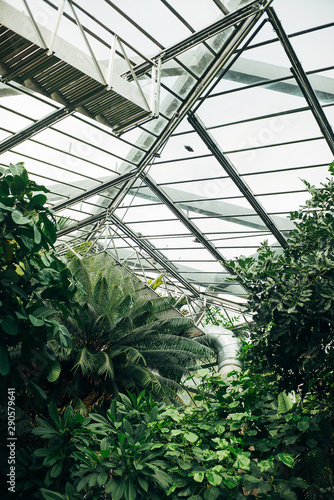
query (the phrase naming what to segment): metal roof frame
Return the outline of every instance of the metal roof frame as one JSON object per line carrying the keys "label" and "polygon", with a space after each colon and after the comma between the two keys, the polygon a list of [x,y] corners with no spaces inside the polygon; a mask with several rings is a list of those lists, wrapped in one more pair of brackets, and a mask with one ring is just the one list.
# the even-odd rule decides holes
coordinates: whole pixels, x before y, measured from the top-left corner
{"label": "metal roof frame", "polygon": [[[160,130],[151,122],[133,126],[129,130],[140,130],[150,138],[145,144],[126,140],[126,135],[117,138],[132,147],[126,158],[110,152],[124,163],[114,178],[95,179],[98,185],[91,187],[88,182],[92,177],[82,172],[82,181],[70,183],[58,180],[69,189],[54,190],[50,202],[56,214],[63,214],[68,210],[85,212],[87,217],[59,231],[59,249],[64,245],[76,246],[80,241],[99,241],[106,238],[108,223],[114,228],[116,238],[124,238],[124,246],[119,249],[132,268],[159,272],[165,270],[166,282],[180,286],[192,301],[201,301],[203,296],[212,297],[220,304],[227,300],[218,296],[225,291],[244,297],[247,292],[240,287],[231,292],[236,285],[223,283],[229,272],[233,275],[222,252],[224,235],[230,241],[229,231],[201,230],[196,222],[210,218],[243,225],[239,235],[247,233],[250,238],[273,234],[281,248],[287,246],[287,237],[291,224],[283,225],[283,219],[261,205],[257,197],[278,195],[284,191],[256,192],[247,186],[244,177],[259,175],[259,171],[238,173],[228,155],[248,151],[256,151],[274,147],[325,139],[330,150],[334,155],[334,134],[325,109],[333,110],[334,98],[326,89],[326,75],[314,85],[313,74],[333,70],[333,65],[305,72],[289,39],[321,29],[334,27],[333,23],[293,32],[288,37],[272,5],[273,0],[254,0],[230,13],[220,0],[212,0],[225,16],[198,31],[166,0],[160,1],[192,34],[167,48],[110,0],[104,1],[160,49],[151,59],[124,40],[120,40],[136,54],[132,59],[132,69],[122,75],[127,80],[151,75],[152,61],[162,60],[162,75],[182,74],[195,80],[187,95],[163,82],[162,87],[171,98],[177,98],[179,103],[173,114],[160,113],[165,123]],[[229,196],[210,197],[211,207],[206,207],[203,197],[170,187],[178,184],[203,181],[205,178],[182,181],[158,182],[149,174],[151,167],[189,160],[187,156],[158,161],[161,153],[170,138],[185,137],[193,132],[189,130],[175,130],[187,115],[190,123],[211,153],[191,156],[191,160],[213,158],[224,168],[226,175],[211,177],[207,179],[232,179],[253,209],[242,208],[228,202]],[[134,197],[143,201],[138,207],[152,202],[152,206],[164,205],[171,214],[170,220],[178,220],[186,229],[185,233],[168,234],[168,238],[175,238],[177,250],[177,239],[183,237],[194,238],[213,260],[222,263],[222,288],[209,277],[214,273],[187,267],[191,260],[179,260],[176,266],[163,254],[164,245],[153,243],[155,239],[167,239],[165,235],[147,234],[145,239],[132,228],[141,221],[123,219],[118,214],[121,208],[125,210],[131,206],[126,197]],[[194,114],[200,106],[211,99],[252,88],[268,88],[293,95],[299,88],[308,105],[207,126]],[[211,134],[211,130],[287,115],[294,115],[310,110],[318,125],[321,135],[260,145],[223,150]],[[87,101],[78,100],[61,107],[36,94],[33,98],[42,99],[55,110],[0,142],[0,155],[12,150],[16,154],[20,154],[15,148],[42,131],[50,128],[70,115],[112,135],[102,125],[91,123],[89,118],[76,117],[75,111]],[[253,64],[254,74],[246,71],[247,61],[242,56],[248,50],[273,43],[279,41],[291,64],[291,74],[268,79],[271,68],[261,63]],[[179,57],[187,51],[202,44],[210,54],[213,60],[199,77],[196,68]],[[261,171],[261,174],[323,168],[325,163],[294,165],[281,169]],[[231,32],[217,53],[207,41],[228,28]],[[256,36],[269,21],[278,37],[256,43]],[[245,84],[234,89],[215,91],[222,76]],[[108,32],[113,33],[106,25],[83,8],[78,2],[70,2]],[[137,265],[127,251],[129,241],[133,242]],[[82,26],[83,31],[106,45],[89,27]],[[156,269],[144,261],[148,256],[160,265]],[[80,204],[88,204],[96,213],[80,208]],[[236,230],[236,248],[243,248]],[[299,189],[286,189],[284,193],[300,193]],[[51,7],[57,8],[50,0],[42,0]],[[141,264],[140,259],[141,250],[146,256]],[[181,247],[190,253],[193,246]],[[15,90],[22,91],[19,87],[7,83]],[[65,14],[70,21],[76,21],[70,15]],[[99,194],[99,201],[93,200]],[[321,103],[320,98],[328,100]]]}

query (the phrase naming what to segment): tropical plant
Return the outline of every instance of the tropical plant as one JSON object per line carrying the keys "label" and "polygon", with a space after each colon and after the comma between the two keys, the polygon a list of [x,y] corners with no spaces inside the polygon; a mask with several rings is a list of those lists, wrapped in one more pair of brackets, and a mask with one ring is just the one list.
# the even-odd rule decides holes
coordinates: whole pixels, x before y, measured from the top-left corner
{"label": "tropical plant", "polygon": [[239,316],[227,317],[222,310],[222,308],[218,306],[213,305],[206,308],[206,324],[210,324],[227,328],[233,328],[234,324],[239,318]]}
{"label": "tropical plant", "polygon": [[[47,500],[85,498],[113,500],[155,500],[161,498],[203,500],[258,498],[267,500],[332,499],[331,476],[333,465],[333,422],[327,421],[327,415],[307,403],[302,406],[277,393],[277,380],[274,375],[258,376],[248,369],[226,381],[207,376],[200,385],[196,399],[198,406],[176,408],[163,402],[158,403],[143,391],[138,394],[120,394],[120,401],[114,399],[106,412],[92,413],[86,418],[68,406],[62,417],[54,405],[50,405],[49,419],[39,419],[34,434],[45,441],[44,447],[34,451],[32,469],[45,478],[43,486],[36,482],[39,491],[36,495]],[[30,476],[27,482],[26,491],[33,492]]]}
{"label": "tropical plant", "polygon": [[69,265],[78,283],[76,318],[72,317],[66,324],[72,336],[72,350],[62,348],[54,341],[54,348],[59,360],[61,368],[58,381],[54,388],[54,397],[58,397],[59,404],[67,404],[71,401],[82,400],[87,408],[106,402],[126,389],[141,391],[144,387],[157,397],[175,397],[175,392],[179,389],[182,376],[198,366],[197,359],[213,356],[211,349],[190,338],[188,331],[192,324],[190,320],[179,315],[172,309],[168,298],[159,298],[152,300],[140,300],[134,286],[133,279],[122,271],[106,253],[84,259],[73,259]]}
{"label": "tropical plant", "polygon": [[69,344],[69,334],[65,327],[56,320],[55,314],[61,312],[66,317],[71,299],[75,293],[75,286],[65,261],[52,253],[57,228],[51,211],[45,206],[47,189],[30,180],[22,162],[15,165],[10,164],[8,169],[3,169],[0,181],[0,328],[1,335],[0,346],[0,361],[1,391],[6,391],[8,387],[16,388],[18,397],[27,388],[38,400],[46,396],[38,384],[40,374],[50,371],[55,360],[55,355],[48,345],[49,340],[55,340],[60,345],[66,348]]}
{"label": "tropical plant", "polygon": [[[291,218],[295,223],[295,229],[290,233],[287,246],[281,254],[276,253],[265,243],[259,248],[257,258],[253,257],[241,258],[229,264],[236,273],[240,282],[246,285],[249,291],[248,309],[253,315],[253,325],[251,334],[252,352],[260,373],[267,369],[274,370],[279,377],[281,389],[300,390],[304,395],[308,393],[325,399],[333,404],[334,372],[334,244],[334,181],[328,178],[326,183],[317,188],[305,182],[310,198],[300,210],[291,213]],[[334,174],[334,163],[330,168],[330,172]]]}

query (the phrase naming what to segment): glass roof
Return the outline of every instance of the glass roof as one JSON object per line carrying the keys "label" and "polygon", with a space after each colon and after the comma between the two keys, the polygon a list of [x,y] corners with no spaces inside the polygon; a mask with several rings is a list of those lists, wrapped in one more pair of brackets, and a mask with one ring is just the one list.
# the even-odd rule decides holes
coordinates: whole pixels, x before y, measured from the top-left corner
{"label": "glass roof", "polygon": [[59,252],[74,250],[86,240],[98,251],[105,250],[145,281],[163,274],[166,293],[184,294],[195,309],[198,302],[220,304],[229,312],[242,312],[247,293],[229,273],[228,260],[243,255],[254,255],[260,243],[265,240],[278,249],[284,247],[293,224],[288,219],[289,212],[298,208],[308,198],[302,178],[317,186],[325,180],[334,151],[334,58],[331,50],[334,40],[334,4],[332,0],[257,0],[143,0],[97,0],[93,3],[86,0],[0,0],[0,108],[0,166],[23,161],[32,178],[50,189],[48,202],[58,215],[66,218],[67,222],[59,232],[57,244]]}

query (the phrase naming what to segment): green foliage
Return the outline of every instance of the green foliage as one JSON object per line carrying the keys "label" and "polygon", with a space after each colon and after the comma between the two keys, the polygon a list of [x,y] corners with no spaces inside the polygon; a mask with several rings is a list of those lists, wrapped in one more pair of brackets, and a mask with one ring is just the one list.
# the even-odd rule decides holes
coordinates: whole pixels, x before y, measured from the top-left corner
{"label": "green foliage", "polygon": [[206,310],[206,324],[210,324],[223,327],[226,328],[232,328],[234,325],[237,320],[238,322],[239,316],[234,316],[236,317],[229,318],[225,316],[222,310],[219,306],[209,306]]}
{"label": "green foliage", "polygon": [[106,253],[80,260],[74,258],[69,264],[78,284],[76,314],[66,324],[72,336],[72,347],[71,352],[59,346],[54,347],[62,367],[54,395],[60,405],[65,405],[74,400],[82,400],[88,409],[105,403],[107,408],[111,399],[127,389],[140,392],[144,387],[158,398],[167,397],[175,399],[182,376],[198,366],[197,359],[207,359],[213,354],[211,349],[190,338],[188,331],[192,324],[190,320],[173,312],[169,299],[159,298],[148,301],[139,300],[132,279],[116,266]]}
{"label": "green foliage", "polygon": [[334,180],[328,180],[319,189],[304,182],[311,196],[304,207],[290,215],[296,226],[288,238],[288,247],[280,254],[276,253],[265,243],[258,249],[258,257],[241,258],[230,264],[238,276],[240,282],[247,286],[249,293],[249,309],[253,314],[254,323],[251,334],[252,352],[260,371],[266,369],[274,370],[279,377],[282,389],[291,390],[301,390],[305,395],[309,390],[313,396],[332,398],[334,383],[333,367],[334,363],[334,245]]}
{"label": "green foliage", "polygon": [[1,389],[5,391],[7,387],[17,387],[19,392],[22,387],[27,387],[38,402],[47,396],[38,384],[40,374],[49,372],[49,378],[55,381],[57,374],[54,352],[48,347],[48,341],[55,340],[64,347],[70,347],[70,338],[67,329],[57,321],[55,315],[60,312],[67,314],[70,299],[74,296],[75,287],[65,261],[51,253],[56,237],[56,225],[51,212],[45,205],[47,189],[30,180],[22,162],[15,165],[10,164],[8,169],[3,169],[0,181],[0,329],[1,335],[0,348]]}
{"label": "green foliage", "polygon": [[120,400],[113,400],[109,409],[86,417],[68,407],[61,418],[54,405],[50,409],[48,421],[40,419],[34,433],[47,441],[47,447],[36,450],[34,469],[40,471],[45,477],[42,493],[56,491],[66,498],[66,489],[72,488],[72,498],[129,499],[186,498],[200,500],[227,498],[231,500],[252,496],[263,499],[331,499],[331,472],[333,465],[333,422],[328,420],[328,413],[314,410],[313,404],[280,406],[276,380],[272,375],[259,376],[247,370],[242,374],[237,374],[227,382],[210,377],[204,378],[196,398],[197,407],[176,408],[163,402],[157,403],[143,391],[137,395],[129,393],[120,395]]}

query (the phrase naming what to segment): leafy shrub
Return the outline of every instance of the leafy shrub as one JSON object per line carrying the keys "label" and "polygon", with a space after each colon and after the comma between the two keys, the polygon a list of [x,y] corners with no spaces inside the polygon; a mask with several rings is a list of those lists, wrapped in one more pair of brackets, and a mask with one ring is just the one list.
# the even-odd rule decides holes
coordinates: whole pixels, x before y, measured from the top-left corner
{"label": "leafy shrub", "polygon": [[69,342],[69,335],[65,327],[54,318],[55,313],[61,311],[66,314],[70,298],[74,296],[75,288],[65,261],[50,253],[56,238],[56,225],[50,210],[45,207],[47,189],[30,180],[22,162],[5,169],[0,180],[0,219],[1,223],[0,246],[0,327],[1,334],[0,353],[0,365],[1,377],[6,377],[1,384],[2,388],[27,386],[36,397],[45,396],[35,382],[41,369],[47,365],[51,379],[55,378],[54,367],[57,363],[51,350],[47,345],[48,339],[56,339],[63,345],[67,346]]}
{"label": "leafy shrub", "polygon": [[[50,421],[40,419],[34,433],[47,440],[48,446],[35,451],[35,468],[39,468],[45,476],[45,485],[39,492],[47,500],[54,498],[88,498],[122,500],[172,498],[188,498],[192,500],[241,499],[250,496],[265,499],[330,498],[330,473],[333,463],[333,425],[327,418],[327,414],[293,402],[287,395],[277,394],[275,378],[271,376],[257,377],[248,371],[227,382],[208,377],[203,380],[196,398],[198,406],[179,409],[164,403],[157,403],[143,392],[138,395],[121,395],[121,401],[114,400],[106,413],[92,414],[86,417],[68,407],[61,418],[54,405],[50,407]],[[59,496],[53,496],[55,490]]]}
{"label": "leafy shrub", "polygon": [[[311,197],[301,209],[290,214],[297,227],[289,235],[287,248],[280,254],[276,253],[265,243],[259,248],[257,258],[252,257],[242,258],[230,263],[239,278],[240,283],[246,285],[249,291],[248,309],[253,315],[253,324],[251,338],[253,358],[260,372],[267,369],[275,371],[279,378],[281,388],[287,390],[301,390],[303,394],[310,393],[333,403],[334,371],[334,245],[334,179],[329,179],[319,189],[305,183]],[[334,172],[334,162],[329,171]]]}

